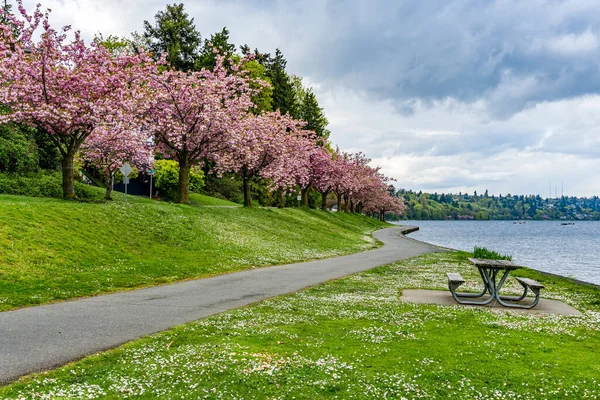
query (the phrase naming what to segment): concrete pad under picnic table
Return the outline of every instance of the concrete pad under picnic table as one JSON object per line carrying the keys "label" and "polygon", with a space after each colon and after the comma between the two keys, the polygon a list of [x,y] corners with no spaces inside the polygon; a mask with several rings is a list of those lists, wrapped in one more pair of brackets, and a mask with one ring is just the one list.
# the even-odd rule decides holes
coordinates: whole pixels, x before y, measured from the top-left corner
{"label": "concrete pad under picnic table", "polygon": [[[583,315],[578,310],[563,302],[556,300],[540,298],[539,302],[534,308],[530,309],[511,308],[503,306],[494,301],[488,305],[483,306],[479,305],[466,305],[457,303],[453,298],[451,293],[447,290],[402,289],[402,293],[401,300],[405,302],[419,304],[434,304],[451,306],[470,307],[481,307],[490,308],[528,314],[547,314],[570,315]],[[533,298],[527,297],[525,301],[518,303],[523,304],[527,302],[531,302]],[[489,294],[480,298],[483,300],[489,298]]]}

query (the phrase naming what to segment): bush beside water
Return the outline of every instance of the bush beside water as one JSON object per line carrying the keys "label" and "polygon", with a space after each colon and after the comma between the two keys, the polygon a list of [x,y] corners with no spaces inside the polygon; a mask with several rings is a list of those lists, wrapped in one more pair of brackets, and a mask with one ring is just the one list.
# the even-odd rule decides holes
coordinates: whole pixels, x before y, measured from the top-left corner
{"label": "bush beside water", "polygon": [[488,249],[484,247],[474,247],[473,253],[475,258],[484,259],[505,260],[512,261],[512,256],[507,254],[503,255],[495,251]]}

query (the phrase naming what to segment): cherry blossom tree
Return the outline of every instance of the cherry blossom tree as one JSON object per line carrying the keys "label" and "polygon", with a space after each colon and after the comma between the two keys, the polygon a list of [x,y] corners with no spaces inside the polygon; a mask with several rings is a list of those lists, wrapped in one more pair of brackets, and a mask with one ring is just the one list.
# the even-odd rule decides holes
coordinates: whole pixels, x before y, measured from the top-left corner
{"label": "cherry blossom tree", "polygon": [[406,206],[400,198],[390,195],[387,187],[382,187],[378,190],[372,191],[364,208],[364,212],[379,216],[380,221],[385,221],[385,216],[386,212],[393,212],[400,214],[406,210]]}
{"label": "cherry blossom tree", "polygon": [[373,168],[368,165],[372,161],[361,152],[349,154],[346,155],[347,162],[350,164],[349,172],[346,181],[346,186],[343,195],[345,202],[345,211],[355,212],[355,207],[360,203],[360,194],[364,196],[374,187],[378,187],[384,177],[379,174],[379,168]]}
{"label": "cherry blossom tree", "polygon": [[260,176],[270,181],[270,186],[272,190],[279,188],[287,189],[295,185],[298,180],[304,182],[308,180],[308,162],[306,156],[307,149],[315,147],[316,143],[308,131],[302,130],[302,124],[287,115],[282,115],[277,111],[256,116],[249,114],[239,122],[234,130],[234,134],[230,136],[227,147],[218,156],[216,162],[216,169],[219,173],[230,172],[238,173],[242,177],[244,198],[244,205],[251,208],[250,182],[255,176]]}
{"label": "cherry blossom tree", "polygon": [[[19,18],[6,14],[4,20],[9,22],[0,25],[0,102],[8,106],[10,110],[7,114],[0,115],[0,122],[12,121],[32,126],[47,134],[60,152],[63,178],[63,197],[74,198],[74,157],[82,145],[97,127],[102,125],[108,120],[118,120],[126,122],[138,116],[134,111],[145,94],[137,91],[137,82],[148,74],[148,69],[154,67],[146,54],[123,54],[115,55],[96,42],[86,46],[78,31],[71,34],[69,25],[58,31],[51,27],[49,21],[49,10],[43,13],[39,5],[30,16],[18,0]],[[37,41],[34,36],[37,30],[40,34]]]}
{"label": "cherry blossom tree", "polygon": [[342,152],[337,148],[334,157],[334,171],[335,175],[333,180],[332,191],[336,194],[337,200],[337,208],[338,212],[342,212],[342,201],[345,200],[344,211],[349,211],[349,198],[352,193],[357,187],[357,178],[356,157],[358,156],[346,152]]}
{"label": "cherry blossom tree", "polygon": [[327,210],[327,197],[334,187],[334,183],[337,176],[337,166],[334,162],[332,153],[322,146],[317,146],[307,153],[309,160],[309,168],[308,183],[304,187],[299,179],[298,184],[302,190],[302,199],[303,205],[307,205],[308,201],[308,191],[311,187],[318,191],[321,195],[321,209]]}
{"label": "cherry blossom tree", "polygon": [[127,162],[139,169],[152,167],[154,159],[154,150],[152,145],[148,141],[149,137],[142,129],[130,127],[125,127],[119,123],[111,126],[100,127],[94,130],[82,147],[82,155],[84,159],[96,167],[103,173],[106,192],[105,199],[111,200],[112,180],[116,172],[123,164]]}
{"label": "cherry blossom tree", "polygon": [[251,98],[255,91],[249,87],[250,80],[242,74],[235,73],[240,65],[230,66],[234,73],[230,74],[223,65],[223,58],[217,55],[217,64],[213,71],[205,70],[198,72],[186,72],[170,70],[154,74],[150,77],[149,84],[153,91],[153,96],[151,110],[147,118],[147,126],[155,137],[159,152],[169,158],[179,162],[179,181],[176,201],[182,203],[189,202],[189,179],[191,166],[202,164],[205,160],[218,161],[215,157],[231,144],[235,134],[234,127],[238,126],[253,105]]}
{"label": "cherry blossom tree", "polygon": [[321,190],[330,190],[336,192],[338,211],[355,212],[361,213],[363,210],[372,213],[395,211],[401,212],[404,206],[402,201],[389,195],[388,186],[390,179],[381,173],[379,167],[372,167],[368,164],[372,161],[361,152],[353,153],[342,152],[337,148],[328,174],[325,170],[320,177],[325,182],[315,186]]}
{"label": "cherry blossom tree", "polygon": [[368,165],[361,165],[359,164],[354,166],[354,189],[351,200],[349,198],[349,207],[351,212],[361,212],[365,204],[370,201],[373,196],[383,190],[387,190],[388,186],[389,178],[379,172],[381,168],[377,167],[374,168]]}

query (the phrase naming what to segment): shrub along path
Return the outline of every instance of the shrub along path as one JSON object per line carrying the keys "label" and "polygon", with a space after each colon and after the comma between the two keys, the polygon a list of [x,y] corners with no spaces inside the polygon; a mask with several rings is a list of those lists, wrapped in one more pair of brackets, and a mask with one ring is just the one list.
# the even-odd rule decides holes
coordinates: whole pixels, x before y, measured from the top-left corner
{"label": "shrub along path", "polygon": [[398,227],[375,232],[373,236],[384,243],[384,247],[352,255],[303,263],[256,269],[209,278],[162,286],[0,313],[0,383],[7,383],[23,375],[55,367],[93,353],[111,348],[128,341],[178,325],[275,296],[293,292],[309,286],[426,253],[440,251],[436,247],[399,236]]}

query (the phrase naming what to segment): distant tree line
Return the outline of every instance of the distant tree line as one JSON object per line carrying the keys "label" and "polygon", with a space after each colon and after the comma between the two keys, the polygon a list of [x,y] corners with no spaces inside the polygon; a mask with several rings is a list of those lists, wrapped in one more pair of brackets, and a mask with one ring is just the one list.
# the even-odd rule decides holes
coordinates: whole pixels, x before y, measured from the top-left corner
{"label": "distant tree line", "polygon": [[543,198],[538,195],[489,195],[487,189],[483,195],[476,192],[472,194],[455,194],[414,192],[416,191],[401,189],[396,192],[396,196],[403,197],[407,208],[402,216],[394,215],[391,219],[441,220],[447,219],[460,220],[525,220],[600,220],[600,200],[598,196],[577,198],[565,196],[557,198]]}

